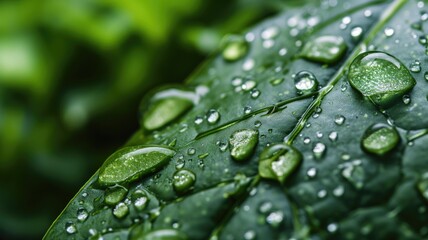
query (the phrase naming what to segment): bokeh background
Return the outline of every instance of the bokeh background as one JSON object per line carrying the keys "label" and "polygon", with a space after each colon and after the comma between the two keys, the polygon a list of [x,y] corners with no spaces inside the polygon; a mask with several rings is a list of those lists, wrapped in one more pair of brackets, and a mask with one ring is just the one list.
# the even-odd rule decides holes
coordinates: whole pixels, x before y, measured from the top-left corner
{"label": "bokeh background", "polygon": [[139,102],[146,92],[157,85],[183,81],[195,67],[217,49],[222,36],[228,33],[238,33],[267,16],[274,14],[282,8],[280,0],[16,0],[0,1],[0,239],[41,239],[45,231],[77,191],[102,163],[107,156],[123,144],[138,128],[137,111]]}

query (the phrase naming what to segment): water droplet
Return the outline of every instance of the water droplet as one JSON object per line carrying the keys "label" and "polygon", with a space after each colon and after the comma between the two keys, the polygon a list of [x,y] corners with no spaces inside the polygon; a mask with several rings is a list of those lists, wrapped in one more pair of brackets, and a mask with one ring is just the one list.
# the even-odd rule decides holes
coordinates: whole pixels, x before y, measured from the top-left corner
{"label": "water droplet", "polygon": [[255,99],[259,97],[261,92],[257,89],[252,89],[250,93],[251,97],[251,98]]}
{"label": "water droplet", "polygon": [[424,46],[426,46],[428,41],[426,36],[420,36],[419,39],[419,43]]}
{"label": "water droplet", "polygon": [[375,124],[369,127],[365,132],[362,138],[361,143],[362,148],[366,151],[380,156],[390,152],[392,150],[397,146],[400,140],[399,134],[395,128],[383,123],[378,123],[380,124]]}
{"label": "water droplet", "polygon": [[340,126],[341,125],[345,122],[346,118],[342,115],[336,115],[334,121],[336,124]]}
{"label": "water droplet", "polygon": [[182,232],[181,232],[176,229],[157,229],[155,230],[143,231],[140,236],[139,234],[137,238],[137,239],[152,240],[187,240],[189,239],[187,235]]}
{"label": "water droplet", "polygon": [[255,240],[256,238],[256,232],[252,230],[249,230],[245,232],[244,235],[244,240]]}
{"label": "water droplet", "polygon": [[232,35],[228,35],[224,41],[222,53],[224,60],[232,62],[240,59],[246,55],[248,51],[249,47],[248,43],[245,40],[245,39],[240,36]]}
{"label": "water droplet", "polygon": [[261,127],[262,125],[261,121],[257,120],[256,122],[255,120],[254,126],[257,128]]}
{"label": "water droplet", "polygon": [[272,48],[274,46],[275,42],[273,40],[269,39],[270,40],[266,40],[262,42],[263,47],[267,49]]}
{"label": "water droplet", "polygon": [[258,209],[260,213],[264,214],[269,212],[272,209],[273,205],[271,202],[267,201],[266,202],[262,202],[259,207],[259,209]]}
{"label": "water droplet", "polygon": [[424,74],[424,77],[427,82],[428,80],[428,72],[427,70]]}
{"label": "water droplet", "polygon": [[252,109],[250,106],[246,106],[245,108],[244,106],[244,114],[247,114],[251,113]]}
{"label": "water droplet", "polygon": [[187,154],[190,155],[194,155],[196,153],[196,149],[194,148],[190,148],[187,150]]}
{"label": "water droplet", "polygon": [[407,69],[401,62],[394,57],[383,52],[365,52],[356,57],[349,68],[348,78],[351,84],[354,88],[380,106],[385,107],[393,103],[395,100],[400,99],[403,94],[411,90],[415,86],[416,82]]}
{"label": "water droplet", "polygon": [[331,233],[333,233],[337,231],[338,229],[338,225],[335,223],[331,223],[327,225],[327,231]]}
{"label": "water droplet", "polygon": [[136,190],[132,195],[132,201],[135,208],[139,211],[143,211],[147,206],[149,202],[149,199],[144,191],[140,190]]}
{"label": "water droplet", "polygon": [[129,209],[127,205],[125,203],[121,202],[118,204],[117,204],[113,210],[113,215],[118,218],[120,219],[124,217],[129,213]]}
{"label": "water droplet", "polygon": [[307,71],[301,71],[296,74],[295,74],[294,78],[295,88],[297,89],[297,93],[300,94],[310,93],[316,91],[316,90],[318,86],[318,82],[316,78],[311,72]]}
{"label": "water droplet", "polygon": [[229,139],[230,153],[233,159],[237,161],[241,161],[245,160],[249,158],[253,152],[258,142],[258,131],[253,130],[249,129],[242,129],[244,130],[239,130],[234,132]]}
{"label": "water droplet", "polygon": [[333,188],[333,195],[337,197],[341,197],[344,193],[345,190],[343,186],[341,185],[337,186],[334,190]]}
{"label": "water droplet", "polygon": [[312,140],[308,137],[304,137],[303,140],[304,144],[309,144],[311,141]]}
{"label": "water droplet", "polygon": [[424,179],[420,181],[419,181],[417,185],[417,187],[420,193],[425,199],[426,200],[428,201],[428,179]]}
{"label": "water droplet", "polygon": [[324,189],[323,189],[319,191],[318,190],[317,197],[321,199],[327,196],[327,191]]}
{"label": "water droplet", "polygon": [[363,29],[360,27],[358,26],[351,29],[351,36],[355,41],[360,39],[361,35],[362,37]]}
{"label": "water droplet", "polygon": [[280,56],[285,56],[287,53],[288,52],[286,48],[281,48],[278,53]]}
{"label": "water droplet", "polygon": [[271,80],[270,79],[270,83],[274,86],[281,84],[284,80],[284,78],[276,78]]}
{"label": "water droplet", "polygon": [[406,95],[403,95],[402,99],[404,104],[406,104],[406,105],[410,103],[411,101],[411,99],[409,95],[405,94]]}
{"label": "water droplet", "polygon": [[193,107],[199,100],[199,96],[193,92],[187,90],[183,90],[175,88],[170,88],[158,92],[148,98],[143,99],[140,105],[140,110],[141,114],[140,123],[143,128],[148,131],[156,130],[161,128],[176,120],[177,119]]}
{"label": "water droplet", "polygon": [[428,20],[428,12],[423,10],[420,12],[421,17],[420,15],[420,20],[423,21],[424,21]]}
{"label": "water droplet", "polygon": [[266,218],[266,222],[273,227],[280,227],[278,226],[282,223],[284,216],[282,211],[273,211],[275,212],[271,212]]}
{"label": "water droplet", "polygon": [[218,122],[220,118],[220,114],[217,110],[213,109],[211,109],[207,112],[206,117],[209,124],[214,124]]}
{"label": "water droplet", "polygon": [[339,168],[343,169],[342,170],[342,176],[350,182],[356,189],[360,189],[363,187],[364,181],[364,170],[361,166],[361,161],[359,160],[354,160],[356,161],[349,162],[339,165]]}
{"label": "water droplet", "polygon": [[256,86],[256,82],[251,80],[247,81],[241,86],[242,90],[246,91],[250,91],[251,90]]}
{"label": "water droplet", "polygon": [[107,205],[111,205],[111,206],[115,205],[125,198],[125,197],[127,193],[127,189],[123,187],[119,186],[115,187],[112,187],[107,189],[105,193],[105,196],[104,201]]}
{"label": "water droplet", "polygon": [[68,234],[75,234],[77,231],[77,229],[74,223],[70,222],[67,222],[65,226],[65,229]]}
{"label": "water droplet", "polygon": [[351,23],[352,19],[350,18],[352,17],[346,16],[342,19],[342,23],[347,25]]}
{"label": "water droplet", "polygon": [[335,63],[341,59],[346,52],[347,46],[343,38],[336,36],[322,36],[308,41],[303,48],[301,55],[303,58],[320,63],[331,64]]}
{"label": "water droplet", "polygon": [[412,22],[414,23],[410,23],[412,24],[410,25],[412,29],[418,30],[421,31],[422,29],[422,23],[420,22]]}
{"label": "water droplet", "polygon": [[199,116],[195,117],[194,123],[198,125],[199,125],[203,122],[203,118]]}
{"label": "water droplet", "polygon": [[385,36],[390,37],[394,35],[395,30],[393,28],[389,27],[388,27],[384,29],[384,32]]}
{"label": "water droplet", "polygon": [[173,185],[174,189],[178,194],[182,194],[187,192],[192,189],[195,183],[196,179],[196,175],[192,172],[190,170],[182,169],[174,173],[173,180]]}
{"label": "water droplet", "polygon": [[328,134],[328,138],[333,142],[336,141],[338,137],[338,133],[334,131],[332,132],[330,132],[329,136]]}
{"label": "water droplet", "polygon": [[253,69],[254,65],[255,65],[255,61],[252,59],[248,59],[243,63],[242,67],[244,71],[251,71],[249,70]]}
{"label": "water droplet", "polygon": [[306,173],[309,178],[313,178],[315,177],[317,173],[317,169],[313,167],[311,169],[310,167],[307,171],[307,173]]}
{"label": "water droplet", "polygon": [[313,149],[313,153],[315,157],[315,158],[319,159],[322,158],[325,153],[326,149],[326,148],[325,144],[321,143],[316,143]]}
{"label": "water droplet", "polygon": [[260,154],[259,161],[259,165],[258,169],[259,171],[259,175],[264,178],[276,180],[283,184],[287,177],[295,171],[302,160],[302,156],[300,152],[296,149],[291,146],[284,144],[277,144],[272,146],[268,147]]}
{"label": "water droplet", "polygon": [[121,183],[134,181],[141,177],[155,172],[168,163],[171,158],[176,152],[172,150],[161,146],[131,146],[129,147],[125,147],[112,154],[104,163],[100,169],[98,179],[98,183],[103,186],[110,186]]}
{"label": "water droplet", "polygon": [[83,222],[87,219],[89,215],[88,211],[84,208],[79,208],[77,212],[77,219],[81,222]]}
{"label": "water droplet", "polygon": [[272,39],[276,37],[279,33],[279,28],[275,26],[272,26],[267,28],[261,32],[261,38],[266,40],[268,39]]}
{"label": "water droplet", "polygon": [[421,70],[420,61],[417,60],[415,61],[411,63],[410,62],[409,69],[410,71],[416,73],[420,72]]}

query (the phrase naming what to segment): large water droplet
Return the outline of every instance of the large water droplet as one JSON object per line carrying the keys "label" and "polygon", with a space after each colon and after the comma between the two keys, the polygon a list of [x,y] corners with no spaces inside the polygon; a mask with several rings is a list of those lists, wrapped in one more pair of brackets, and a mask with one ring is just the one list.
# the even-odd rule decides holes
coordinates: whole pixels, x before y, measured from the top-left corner
{"label": "large water droplet", "polygon": [[225,40],[224,39],[222,54],[223,58],[227,61],[235,61],[240,59],[247,54],[249,47],[248,43],[247,43],[243,37],[234,35],[230,35],[228,36],[227,36]]}
{"label": "large water droplet", "polygon": [[196,179],[196,175],[192,172],[188,170],[184,169],[181,169],[174,173],[173,180],[173,186],[175,191],[180,194],[187,192],[192,189],[195,183]]}
{"label": "large water droplet", "polygon": [[173,121],[177,119],[181,116],[191,108],[199,101],[199,96],[195,93],[190,91],[172,88],[160,91],[156,93],[150,98],[146,98],[141,102],[140,107],[141,116],[140,121],[141,126],[145,129],[149,131],[156,130],[165,126]]}
{"label": "large water droplet", "polygon": [[253,152],[258,141],[258,131],[253,130],[249,129],[242,129],[244,130],[239,130],[234,132],[229,139],[230,153],[233,159],[237,161],[241,161],[245,160],[249,158]]}
{"label": "large water droplet", "polygon": [[141,177],[157,171],[167,163],[176,152],[172,150],[161,146],[133,146],[129,147],[125,147],[112,154],[103,164],[99,172],[98,183],[103,186],[110,186],[126,182],[131,182]]}
{"label": "large water droplet", "polygon": [[395,128],[383,123],[378,123],[380,124],[375,124],[369,127],[365,132],[362,138],[361,143],[362,148],[366,151],[377,155],[381,156],[388,153],[396,147],[400,140],[399,134]]}
{"label": "large water droplet", "polygon": [[316,91],[318,86],[318,82],[316,78],[311,72],[307,71],[300,71],[294,76],[295,88],[297,89],[297,93],[299,94],[303,94],[312,92]]}
{"label": "large water droplet", "polygon": [[345,53],[347,48],[345,41],[342,37],[334,36],[323,36],[310,40],[306,43],[302,51],[302,57],[312,61],[329,64],[335,63],[341,59]]}
{"label": "large water droplet", "polygon": [[354,88],[377,104],[383,107],[388,106],[398,99],[400,99],[402,95],[409,91],[415,86],[416,82],[408,70],[399,60],[392,56],[383,52],[373,51],[375,52],[366,52],[361,54],[355,58],[350,67],[348,75],[348,78],[351,84]]}
{"label": "large water droplet", "polygon": [[81,222],[83,222],[87,219],[89,215],[88,211],[84,208],[79,208],[77,212],[77,219]]}
{"label": "large water droplet", "polygon": [[118,218],[119,218],[119,219],[124,217],[129,213],[129,209],[127,205],[125,203],[121,202],[118,204],[117,204],[113,210],[113,215]]}
{"label": "large water droplet", "polygon": [[123,188],[125,187],[117,186],[117,187],[113,187],[106,190],[105,195],[104,201],[107,205],[111,205],[111,206],[115,205],[124,199],[127,193],[127,189]]}
{"label": "large water droplet", "polygon": [[277,144],[267,148],[260,154],[259,161],[259,175],[264,178],[277,180],[282,183],[285,181],[288,176],[294,172],[302,160],[302,156],[300,152],[296,149],[291,146],[283,144]]}

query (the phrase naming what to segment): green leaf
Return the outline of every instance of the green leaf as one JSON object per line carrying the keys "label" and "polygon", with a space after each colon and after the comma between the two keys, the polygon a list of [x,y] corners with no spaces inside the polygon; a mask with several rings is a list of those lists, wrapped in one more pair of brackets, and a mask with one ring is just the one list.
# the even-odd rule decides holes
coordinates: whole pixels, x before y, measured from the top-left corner
{"label": "green leaf", "polygon": [[[426,47],[413,36],[424,35],[428,16],[423,2],[399,0],[393,1],[311,1],[296,3],[274,18],[268,19],[242,35],[246,49],[234,44],[234,55],[224,54],[224,48],[187,81],[198,97],[198,102],[172,119],[159,120],[163,125],[150,133],[139,130],[127,145],[155,145],[172,146],[176,153],[169,162],[152,174],[139,176],[127,185],[128,195],[115,206],[108,206],[103,200],[109,190],[98,185],[101,172],[96,173],[69,204],[46,234],[45,239],[73,238],[84,239],[93,235],[105,238],[133,239],[165,233],[165,238],[174,235],[178,238],[201,239],[423,239],[428,237],[427,192],[428,164],[425,160],[428,128],[427,83],[423,71],[416,71],[426,59]],[[355,79],[352,70],[362,70],[352,63],[366,55],[367,50],[382,52],[402,63],[399,70],[381,63],[375,71],[364,70],[364,79]],[[379,81],[389,88],[385,93],[370,89],[372,81]],[[84,222],[78,220],[77,211],[83,208],[90,214]],[[127,209],[126,215],[114,216],[115,209],[119,206]],[[144,208],[135,198],[136,192],[144,193]],[[404,88],[394,89],[396,81],[405,81]],[[375,101],[377,93],[388,94],[382,101]],[[406,79],[394,79],[394,71],[399,71]],[[329,35],[342,41],[320,41]],[[395,104],[382,104],[389,101],[393,99]],[[316,52],[324,56],[315,59]],[[232,45],[225,44],[227,52]],[[178,110],[171,107],[171,114]],[[380,62],[372,61],[373,67]]]}

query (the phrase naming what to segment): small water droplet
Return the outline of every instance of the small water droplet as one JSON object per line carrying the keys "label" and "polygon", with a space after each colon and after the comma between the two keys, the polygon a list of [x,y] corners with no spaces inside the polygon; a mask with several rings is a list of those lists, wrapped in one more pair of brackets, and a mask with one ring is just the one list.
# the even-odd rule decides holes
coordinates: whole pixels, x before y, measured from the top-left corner
{"label": "small water droplet", "polygon": [[257,85],[255,81],[250,80],[248,81],[247,81],[243,84],[241,86],[242,90],[247,91],[249,91],[255,88],[256,84]]}
{"label": "small water droplet", "polygon": [[199,125],[203,122],[203,118],[199,116],[195,117],[194,123],[198,125]]}
{"label": "small water droplet", "polygon": [[364,186],[364,182],[365,174],[363,167],[361,165],[361,160],[353,160],[355,161],[347,162],[344,163],[338,166],[341,170],[341,173],[343,177],[351,183],[356,189],[360,189]]}
{"label": "small water droplet", "polygon": [[258,142],[258,131],[253,130],[249,129],[242,129],[244,130],[239,130],[234,132],[229,139],[230,153],[233,159],[237,161],[241,161],[245,160],[249,158],[253,152]]}
{"label": "small water droplet", "polygon": [[423,36],[420,36],[418,40],[421,45],[426,46],[428,41],[426,36],[422,35]]}
{"label": "small water droplet", "polygon": [[312,39],[307,42],[302,50],[301,56],[306,59],[317,62],[322,63],[331,64],[335,63],[341,59],[346,51],[347,46],[343,38],[338,36],[323,36]]}
{"label": "small water droplet", "polygon": [[252,230],[249,230],[245,232],[244,235],[244,240],[255,240],[256,238],[256,232]]}
{"label": "small water droplet", "polygon": [[420,193],[425,199],[426,200],[428,201],[428,179],[422,179],[422,180],[418,182],[417,187]]}
{"label": "small water droplet", "polygon": [[251,113],[252,109],[250,106],[246,106],[245,108],[244,106],[244,114],[247,114]]}
{"label": "small water droplet", "polygon": [[381,107],[386,107],[392,104],[396,100],[401,98],[403,94],[411,90],[415,86],[416,82],[407,69],[401,62],[394,57],[383,52],[365,52],[356,57],[349,68],[348,78],[352,86],[362,94]]}
{"label": "small water droplet", "polygon": [[261,127],[262,125],[261,121],[258,120],[254,122],[254,126],[257,128]]}
{"label": "small water droplet", "polygon": [[345,121],[347,119],[342,115],[336,115],[334,121],[336,124],[340,126],[341,124],[342,126]]}
{"label": "small water droplet", "polygon": [[108,205],[114,206],[115,205],[124,199],[128,191],[127,190],[127,189],[121,186],[117,186],[109,188],[108,188],[105,193],[104,202]]}
{"label": "small water droplet", "polygon": [[118,218],[120,219],[124,217],[129,213],[129,209],[127,205],[125,203],[121,202],[118,204],[117,204],[113,210],[113,215]]}
{"label": "small water droplet", "polygon": [[428,72],[427,70],[424,74],[424,77],[427,82],[428,80]]}
{"label": "small water droplet", "polygon": [[174,173],[173,180],[173,185],[174,189],[178,194],[182,194],[187,192],[192,189],[195,183],[196,179],[196,175],[192,172],[190,170],[182,169]]}
{"label": "small water droplet", "polygon": [[266,222],[273,227],[280,227],[278,226],[282,223],[284,216],[284,215],[282,211],[273,211],[275,212],[271,212],[266,218]]}
{"label": "small water droplet", "polygon": [[414,29],[420,31],[422,30],[422,23],[420,22],[412,22],[414,23],[410,23],[412,24],[410,25],[412,29]]}
{"label": "small water droplet", "polygon": [[259,97],[261,92],[257,89],[255,88],[250,91],[251,98],[255,99]]}
{"label": "small water droplet", "polygon": [[420,61],[416,60],[414,62],[410,63],[409,68],[410,71],[416,73],[420,72],[421,70],[421,68]]}
{"label": "small water droplet", "polygon": [[389,27],[388,27],[384,29],[384,32],[385,36],[390,37],[394,35],[395,31],[393,28]]}
{"label": "small water droplet", "polygon": [[335,223],[331,223],[327,225],[327,231],[331,233],[333,233],[337,231],[338,229],[338,225]]}
{"label": "small water droplet", "polygon": [[232,35],[228,35],[224,41],[222,53],[224,60],[232,62],[240,59],[246,55],[248,51],[249,47],[248,43],[240,36]]}
{"label": "small water droplet", "polygon": [[272,39],[276,37],[279,33],[279,28],[275,26],[272,26],[267,28],[261,32],[261,38],[266,40],[268,39]]}
{"label": "small water droplet", "polygon": [[333,195],[337,197],[341,197],[344,193],[345,190],[343,186],[341,185],[337,186],[334,190],[333,188]]}
{"label": "small water droplet", "polygon": [[67,222],[65,226],[65,229],[68,234],[75,234],[77,231],[77,229],[74,223],[70,222]]}
{"label": "small water droplet", "polygon": [[352,28],[351,33],[351,37],[355,40],[361,39],[359,38],[362,36],[363,30],[361,27],[357,26],[357,27]]}
{"label": "small water droplet", "polygon": [[411,100],[410,96],[406,94],[407,95],[403,95],[402,99],[404,104],[406,104],[406,105],[410,103],[411,101]]}
{"label": "small water droplet", "polygon": [[312,140],[308,137],[304,137],[303,140],[304,144],[309,144],[311,141]]}
{"label": "small water droplet", "polygon": [[259,209],[258,209],[260,213],[265,214],[269,212],[273,207],[273,204],[271,202],[267,201],[263,202],[262,202],[259,207]]}
{"label": "small water droplet", "polygon": [[420,16],[421,14],[420,19],[421,21],[425,21],[428,20],[428,12],[423,10],[421,11],[420,12]]}
{"label": "small water droplet", "polygon": [[363,12],[365,13],[363,13],[366,18],[367,16],[367,18],[372,16],[372,11],[368,9]]}
{"label": "small water droplet", "polygon": [[220,118],[220,113],[215,109],[211,109],[207,112],[206,117],[206,118],[209,124],[214,124],[218,122]]}
{"label": "small water droplet", "polygon": [[194,155],[196,153],[196,149],[194,148],[190,148],[187,150],[187,154],[190,155]]}
{"label": "small water droplet", "polygon": [[319,159],[322,158],[325,153],[326,149],[326,148],[325,144],[321,143],[316,143],[314,148],[313,149],[313,153],[315,157],[315,158]]}
{"label": "small water droplet", "polygon": [[338,133],[334,131],[332,132],[330,132],[329,136],[328,136],[330,140],[334,142],[335,141],[336,141],[338,137]]}
{"label": "small water droplet", "polygon": [[270,80],[270,83],[274,86],[276,86],[280,84],[284,81],[284,78],[277,78]]}
{"label": "small water droplet", "polygon": [[311,169],[310,167],[307,171],[307,173],[306,173],[309,178],[314,178],[317,174],[317,169],[313,167]]}
{"label": "small water droplet", "polygon": [[324,189],[323,189],[319,191],[318,190],[317,197],[321,199],[327,196],[327,191]]}
{"label": "small water droplet", "polygon": [[244,71],[251,71],[249,70],[253,69],[254,65],[255,65],[255,61],[252,59],[248,59],[243,63],[242,67]]}
{"label": "small water droplet", "polygon": [[79,208],[77,212],[77,219],[81,222],[83,222],[87,219],[89,215],[88,211],[84,208]]}
{"label": "small water droplet", "polygon": [[135,208],[139,211],[140,211],[144,210],[147,206],[149,202],[149,199],[144,191],[140,190],[136,190],[132,195],[132,201]]}
{"label": "small water droplet", "polygon": [[380,124],[375,124],[369,127],[365,132],[362,138],[361,143],[362,148],[366,151],[377,155],[381,156],[389,152],[395,148],[398,144],[400,140],[399,134],[395,128],[383,123],[378,123]]}
{"label": "small water droplet", "polygon": [[287,53],[288,52],[286,48],[281,48],[278,53],[280,56],[285,56]]}
{"label": "small water droplet", "polygon": [[296,74],[295,73],[294,79],[295,87],[297,91],[298,94],[303,94],[313,92],[317,89],[318,85],[318,82],[316,78],[311,72],[307,71],[301,71]]}

